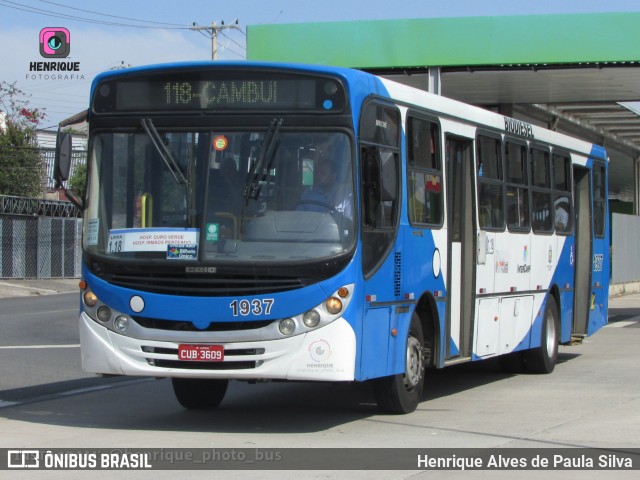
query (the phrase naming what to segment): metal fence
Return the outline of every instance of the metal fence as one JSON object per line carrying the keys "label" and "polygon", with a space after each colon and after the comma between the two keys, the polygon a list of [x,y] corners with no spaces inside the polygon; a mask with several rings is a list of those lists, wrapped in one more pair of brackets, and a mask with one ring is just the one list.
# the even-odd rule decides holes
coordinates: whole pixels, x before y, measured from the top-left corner
{"label": "metal fence", "polygon": [[640,257],[638,249],[638,244],[640,237],[640,216],[613,213],[612,218],[612,284],[621,283],[636,282],[640,281]]}
{"label": "metal fence", "polygon": [[[46,169],[46,188],[51,188],[55,187],[54,183],[54,169],[55,149],[45,148],[40,148],[39,151],[44,165]],[[73,150],[71,156],[71,165],[69,178],[72,178],[78,165],[85,164],[87,157],[87,152],[84,150]],[[65,187],[68,187],[67,182],[63,182]]]}
{"label": "metal fence", "polygon": [[[41,173],[40,171],[41,181],[42,193],[55,188],[54,173],[55,148],[37,147],[18,147],[4,146],[0,148],[0,157],[6,157],[10,158],[16,156],[20,151],[25,152],[32,152],[38,155],[40,158]],[[87,150],[73,150],[71,154],[71,162],[69,178],[72,178],[78,166],[86,163],[87,155]],[[67,182],[64,182],[64,186],[68,187]]]}
{"label": "metal fence", "polygon": [[[72,278],[81,276],[81,241],[82,223],[77,209],[70,202],[24,197],[4,196],[0,194],[0,278]],[[42,195],[54,187],[53,172],[55,148],[35,148],[28,148],[39,153],[42,167]],[[87,150],[74,150],[72,154],[71,177],[78,165],[86,163]],[[3,154],[11,154],[11,147],[5,147]]]}
{"label": "metal fence", "polygon": [[81,276],[81,249],[82,219],[78,218],[77,209],[67,202],[60,202],[18,197],[0,196],[0,278],[73,278]]}

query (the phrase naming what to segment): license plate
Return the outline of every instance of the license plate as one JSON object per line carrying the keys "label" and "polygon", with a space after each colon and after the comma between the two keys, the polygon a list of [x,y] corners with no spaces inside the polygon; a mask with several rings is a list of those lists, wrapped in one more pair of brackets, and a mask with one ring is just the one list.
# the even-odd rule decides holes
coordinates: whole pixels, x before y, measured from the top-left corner
{"label": "license plate", "polygon": [[197,361],[218,362],[222,362],[224,359],[224,347],[221,345],[198,345],[180,344],[178,348],[178,359],[182,361]]}

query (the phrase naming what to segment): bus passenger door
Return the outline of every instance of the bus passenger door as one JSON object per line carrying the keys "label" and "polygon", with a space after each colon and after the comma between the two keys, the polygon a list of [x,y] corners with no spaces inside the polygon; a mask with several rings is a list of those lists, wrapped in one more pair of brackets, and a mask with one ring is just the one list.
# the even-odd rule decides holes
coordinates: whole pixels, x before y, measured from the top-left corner
{"label": "bus passenger door", "polygon": [[[400,304],[403,300],[401,280],[402,252],[402,243],[397,241],[400,218],[400,112],[397,108],[372,102],[363,108],[360,136],[360,158],[362,237],[362,271],[364,279],[365,310],[362,327],[360,363],[356,379],[361,380],[403,373],[406,366],[405,344],[409,328],[410,316],[399,312],[406,309]],[[396,328],[403,333],[395,337],[389,333]],[[401,326],[399,320],[405,319]]]}
{"label": "bus passenger door", "polygon": [[472,322],[474,310],[475,268],[474,252],[475,248],[475,234],[473,176],[473,163],[472,158],[473,144],[471,140],[446,135],[445,157],[447,178],[447,224],[448,230],[447,301],[446,348],[446,360],[467,358],[471,353],[471,340]]}
{"label": "bus passenger door", "polygon": [[607,323],[608,297],[608,288],[610,276],[610,261],[609,250],[610,246],[609,235],[609,221],[607,205],[608,199],[606,165],[600,161],[594,161],[592,171],[592,198],[591,196],[593,230],[591,264],[591,286],[589,306],[589,318],[586,330],[587,335],[591,335]]}
{"label": "bus passenger door", "polygon": [[574,303],[574,312],[572,334],[581,335],[587,335],[587,330],[590,304],[591,280],[592,233],[591,194],[591,185],[590,170],[576,166],[575,165],[573,174],[574,182],[575,208],[575,244],[574,260],[575,264]]}

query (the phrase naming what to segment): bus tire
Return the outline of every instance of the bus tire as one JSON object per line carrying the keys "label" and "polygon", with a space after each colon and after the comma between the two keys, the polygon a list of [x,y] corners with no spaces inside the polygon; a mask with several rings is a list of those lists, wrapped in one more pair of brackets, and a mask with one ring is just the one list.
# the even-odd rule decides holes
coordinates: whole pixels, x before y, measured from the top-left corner
{"label": "bus tire", "polygon": [[558,318],[558,309],[556,301],[554,297],[550,295],[547,301],[542,324],[541,341],[541,346],[537,348],[530,350],[525,353],[525,359],[528,370],[534,373],[550,373],[554,370],[558,354],[559,325]]}
{"label": "bus tire", "polygon": [[424,341],[422,327],[418,316],[414,312],[410,325],[405,350],[405,373],[384,377],[374,380],[373,387],[376,400],[380,410],[387,413],[393,413],[404,414],[413,412],[420,402],[424,385],[425,370],[424,357]]}
{"label": "bus tire", "polygon": [[216,409],[221,403],[227,390],[229,380],[222,379],[172,378],[173,389],[177,400],[185,409],[204,410],[209,410]]}

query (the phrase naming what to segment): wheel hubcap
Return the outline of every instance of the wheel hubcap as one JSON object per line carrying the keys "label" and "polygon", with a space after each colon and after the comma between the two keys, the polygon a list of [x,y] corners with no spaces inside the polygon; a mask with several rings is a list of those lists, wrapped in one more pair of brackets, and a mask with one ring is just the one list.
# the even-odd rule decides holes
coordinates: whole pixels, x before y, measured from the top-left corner
{"label": "wheel hubcap", "polygon": [[423,374],[423,360],[420,342],[414,336],[409,336],[407,345],[406,372],[404,382],[407,390],[412,390],[419,384]]}
{"label": "wheel hubcap", "polygon": [[548,356],[552,356],[556,343],[556,332],[554,319],[552,315],[548,312],[546,322],[546,349]]}

